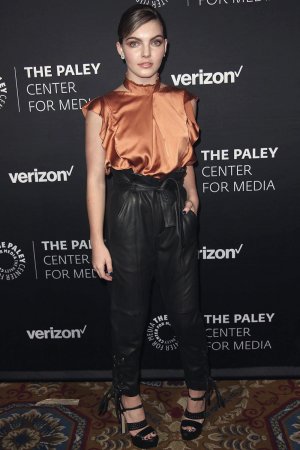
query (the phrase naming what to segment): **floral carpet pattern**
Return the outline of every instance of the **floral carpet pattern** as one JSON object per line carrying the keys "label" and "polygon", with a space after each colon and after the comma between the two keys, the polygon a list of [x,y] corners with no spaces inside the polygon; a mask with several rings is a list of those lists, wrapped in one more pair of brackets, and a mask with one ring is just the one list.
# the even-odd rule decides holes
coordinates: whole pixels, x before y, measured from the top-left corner
{"label": "floral carpet pattern", "polygon": [[[225,408],[218,409],[214,395],[211,400],[202,434],[197,440],[186,442],[181,441],[179,429],[180,422],[187,398],[187,390],[183,381],[162,381],[142,382],[141,387],[141,394],[149,424],[155,427],[159,435],[159,449],[180,450],[198,448],[205,450],[231,449],[236,450],[300,450],[300,380],[255,380],[247,381],[227,380],[218,382],[219,389],[225,401]],[[111,382],[50,382],[32,383],[0,383],[0,450],[98,450],[133,449],[129,435],[120,435],[113,403],[109,403],[108,411],[102,416],[97,415],[97,410],[101,396],[110,386]],[[48,403],[41,404],[46,398]],[[52,404],[48,399],[55,399]]]}

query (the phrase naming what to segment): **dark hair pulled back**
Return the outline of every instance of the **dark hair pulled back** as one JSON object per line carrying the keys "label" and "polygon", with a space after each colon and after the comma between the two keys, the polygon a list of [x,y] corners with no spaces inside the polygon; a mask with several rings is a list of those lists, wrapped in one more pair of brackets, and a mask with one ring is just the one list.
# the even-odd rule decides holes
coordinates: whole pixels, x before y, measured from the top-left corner
{"label": "dark hair pulled back", "polygon": [[166,26],[164,21],[162,17],[155,8],[149,5],[143,5],[139,4],[133,6],[129,8],[122,14],[118,27],[118,35],[120,44],[122,44],[124,38],[128,36],[141,26],[146,23],[152,20],[157,20],[161,23],[163,30],[163,34],[166,39]]}

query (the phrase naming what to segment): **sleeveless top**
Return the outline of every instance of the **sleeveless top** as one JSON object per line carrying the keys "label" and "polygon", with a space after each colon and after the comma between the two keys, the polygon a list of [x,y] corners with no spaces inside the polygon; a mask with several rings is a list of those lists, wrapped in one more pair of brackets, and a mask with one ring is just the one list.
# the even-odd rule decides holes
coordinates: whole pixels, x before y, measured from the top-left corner
{"label": "sleeveless top", "polygon": [[198,138],[200,129],[195,119],[192,106],[192,99],[198,100],[198,97],[185,90],[170,86],[161,87],[159,76],[154,84],[139,84],[125,77],[123,83],[127,91],[111,91],[103,96],[94,98],[84,104],[81,109],[84,116],[90,111],[102,116],[102,125],[99,133],[105,153],[105,172],[108,176],[111,167],[118,170],[132,168],[133,172],[144,175],[149,175],[159,178],[186,165],[193,164],[198,160],[192,145]]}

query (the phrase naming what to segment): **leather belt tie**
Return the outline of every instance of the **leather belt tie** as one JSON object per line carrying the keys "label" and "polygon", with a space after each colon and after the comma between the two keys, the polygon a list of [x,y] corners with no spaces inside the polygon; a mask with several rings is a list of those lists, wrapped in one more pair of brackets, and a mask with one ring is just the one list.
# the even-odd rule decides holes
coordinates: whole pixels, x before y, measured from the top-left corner
{"label": "leather belt tie", "polygon": [[[160,199],[165,225],[167,227],[172,226],[176,226],[176,230],[180,241],[181,248],[183,248],[183,233],[181,215],[181,208],[184,208],[181,204],[181,195],[180,190],[182,189],[183,179],[186,173],[186,167],[183,167],[166,175],[159,179],[148,175],[135,174],[132,169],[117,170],[112,168],[113,177],[115,182],[119,185],[125,184],[124,185],[131,190],[136,190],[140,191],[145,190],[154,190],[161,194]],[[172,207],[173,208],[165,208],[163,203],[168,201],[169,197],[168,192],[168,188],[171,188],[175,193],[176,200]]]}

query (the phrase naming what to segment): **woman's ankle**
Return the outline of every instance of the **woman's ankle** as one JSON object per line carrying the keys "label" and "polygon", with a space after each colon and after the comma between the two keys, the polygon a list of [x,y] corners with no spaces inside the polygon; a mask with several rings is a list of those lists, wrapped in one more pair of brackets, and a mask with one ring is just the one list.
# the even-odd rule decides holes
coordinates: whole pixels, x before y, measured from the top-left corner
{"label": "woman's ankle", "polygon": [[206,392],[206,390],[198,390],[190,388],[188,388],[189,395],[192,397],[194,397],[198,398],[204,396]]}
{"label": "woman's ankle", "polygon": [[121,396],[121,400],[124,406],[131,407],[136,406],[141,403],[141,401],[140,394],[139,394],[132,396],[128,396],[124,394]]}

